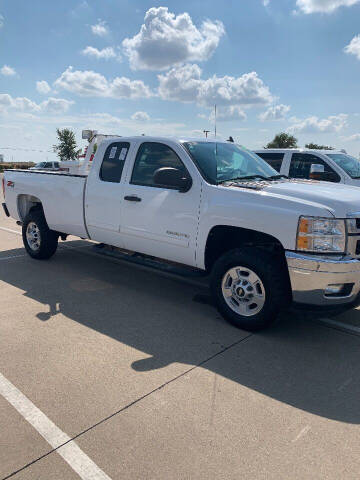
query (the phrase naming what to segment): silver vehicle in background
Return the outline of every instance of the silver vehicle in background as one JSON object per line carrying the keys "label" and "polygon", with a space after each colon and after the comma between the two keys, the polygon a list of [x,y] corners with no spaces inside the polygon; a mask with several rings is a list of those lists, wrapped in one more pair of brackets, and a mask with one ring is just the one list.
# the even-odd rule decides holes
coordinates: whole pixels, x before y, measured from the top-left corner
{"label": "silver vehicle in background", "polygon": [[43,170],[50,171],[59,171],[60,169],[60,162],[56,161],[44,161],[39,163],[38,163],[33,167],[32,167],[28,170],[38,170],[45,171]]}

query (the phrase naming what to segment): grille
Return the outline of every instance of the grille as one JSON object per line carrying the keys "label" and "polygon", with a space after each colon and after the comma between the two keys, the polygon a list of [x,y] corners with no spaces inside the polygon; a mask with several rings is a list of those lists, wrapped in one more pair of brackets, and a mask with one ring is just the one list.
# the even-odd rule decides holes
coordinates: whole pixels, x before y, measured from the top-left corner
{"label": "grille", "polygon": [[355,220],[356,224],[356,230],[349,234],[348,238],[347,253],[351,255],[354,258],[359,258],[360,260],[360,218],[356,218]]}

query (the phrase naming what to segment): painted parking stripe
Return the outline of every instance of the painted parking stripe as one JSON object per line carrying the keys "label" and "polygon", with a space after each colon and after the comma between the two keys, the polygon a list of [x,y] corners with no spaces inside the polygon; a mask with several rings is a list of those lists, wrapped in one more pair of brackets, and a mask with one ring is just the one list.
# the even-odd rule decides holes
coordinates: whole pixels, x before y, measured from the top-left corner
{"label": "painted parking stripe", "polygon": [[0,373],[0,393],[18,412],[24,419],[34,427],[37,431],[56,451],[83,480],[111,480],[80,448],[67,434],[63,432],[16,387]]}

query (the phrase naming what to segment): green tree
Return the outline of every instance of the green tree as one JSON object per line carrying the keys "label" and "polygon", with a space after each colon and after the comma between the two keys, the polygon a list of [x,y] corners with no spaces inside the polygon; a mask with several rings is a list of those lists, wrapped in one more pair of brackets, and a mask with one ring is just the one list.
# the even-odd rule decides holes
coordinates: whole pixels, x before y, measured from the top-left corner
{"label": "green tree", "polygon": [[328,150],[334,150],[334,147],[324,145],[320,145],[313,143],[309,143],[305,145],[305,148],[311,149]]}
{"label": "green tree", "polygon": [[280,132],[282,133],[277,134],[271,142],[269,142],[265,148],[297,148],[297,139],[292,135],[288,134],[284,132]]}
{"label": "green tree", "polygon": [[76,160],[77,156],[78,156],[79,150],[76,143],[75,136],[74,132],[71,130],[66,128],[62,129],[58,128],[56,131],[59,143],[53,146],[54,152],[56,152],[60,160]]}

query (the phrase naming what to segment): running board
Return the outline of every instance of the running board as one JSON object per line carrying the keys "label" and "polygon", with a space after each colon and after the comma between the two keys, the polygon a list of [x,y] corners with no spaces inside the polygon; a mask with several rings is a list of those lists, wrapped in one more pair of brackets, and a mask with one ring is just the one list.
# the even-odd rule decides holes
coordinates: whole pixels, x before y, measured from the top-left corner
{"label": "running board", "polygon": [[95,244],[92,248],[97,254],[109,256],[118,259],[144,266],[154,269],[184,277],[193,278],[207,277],[207,272],[199,269],[183,266],[183,265],[159,259],[132,251],[126,250],[100,243],[101,244]]}

